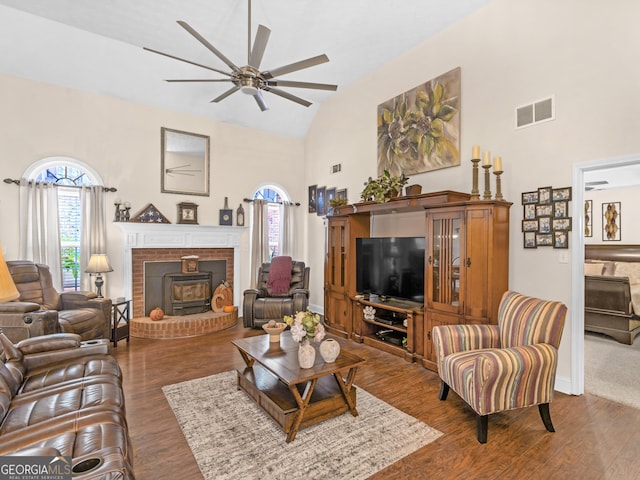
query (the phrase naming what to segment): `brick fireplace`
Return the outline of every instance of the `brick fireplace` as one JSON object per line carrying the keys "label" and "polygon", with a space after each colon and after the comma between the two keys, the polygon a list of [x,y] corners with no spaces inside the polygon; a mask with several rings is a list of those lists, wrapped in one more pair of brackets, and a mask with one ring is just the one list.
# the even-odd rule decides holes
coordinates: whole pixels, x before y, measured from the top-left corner
{"label": "brick fireplace", "polygon": [[127,222],[116,223],[123,232],[123,286],[125,292],[131,292],[128,298],[132,298],[132,318],[144,317],[144,263],[148,261],[180,261],[181,257],[189,255],[197,255],[200,260],[226,260],[226,279],[234,293],[234,304],[238,305],[240,301],[239,287],[235,279],[239,279],[239,250],[241,227],[224,227],[198,225],[150,224]]}

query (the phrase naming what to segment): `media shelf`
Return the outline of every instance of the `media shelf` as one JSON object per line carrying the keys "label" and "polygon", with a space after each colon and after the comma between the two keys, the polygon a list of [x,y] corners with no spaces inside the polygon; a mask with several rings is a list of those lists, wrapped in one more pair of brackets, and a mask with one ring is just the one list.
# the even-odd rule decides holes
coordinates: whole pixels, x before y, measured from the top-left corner
{"label": "media shelf", "polygon": [[[395,355],[401,356],[406,360],[412,362],[422,357],[422,351],[416,348],[416,331],[419,331],[419,339],[422,335],[423,313],[423,305],[419,303],[395,299],[384,301],[371,302],[365,298],[354,297],[356,320],[354,327],[354,339],[358,341]],[[373,318],[365,318],[365,307],[371,307],[376,310]]]}

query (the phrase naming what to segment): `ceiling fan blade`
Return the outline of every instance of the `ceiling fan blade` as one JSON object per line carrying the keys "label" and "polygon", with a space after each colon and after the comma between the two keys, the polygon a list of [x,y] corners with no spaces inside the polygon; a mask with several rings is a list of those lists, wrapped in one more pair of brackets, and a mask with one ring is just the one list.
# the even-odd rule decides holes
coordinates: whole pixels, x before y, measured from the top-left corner
{"label": "ceiling fan blade", "polygon": [[166,82],[174,83],[179,82],[230,82],[233,80],[231,79],[167,79]]}
{"label": "ceiling fan blade", "polygon": [[254,96],[253,94],[253,96],[261,111],[265,111],[269,109],[263,97],[260,92],[259,90]]}
{"label": "ceiling fan blade", "polygon": [[143,47],[143,49],[163,56],[187,63],[193,65],[213,71],[224,75],[231,76],[231,74],[211,67],[194,62],[172,55],[155,50],[147,47]]}
{"label": "ceiling fan blade", "polygon": [[213,99],[210,103],[216,103],[226,98],[240,89],[240,87],[236,85],[235,84],[232,88],[226,91],[217,97]]}
{"label": "ceiling fan blade", "polygon": [[249,65],[259,70],[260,64],[262,60],[266,47],[271,31],[270,29],[262,25],[259,25],[249,59]]}
{"label": "ceiling fan blade", "polygon": [[240,72],[240,68],[237,66],[230,60],[218,50],[209,42],[187,23],[183,21],[177,21],[177,23],[190,33],[195,38],[227,65],[235,72]]}
{"label": "ceiling fan blade", "polygon": [[270,80],[266,83],[271,86],[293,87],[296,88],[304,88],[337,91],[337,85],[317,83],[305,82],[294,81],[280,80]]}
{"label": "ceiling fan blade", "polygon": [[270,87],[265,85],[264,90],[279,96],[297,103],[306,107],[310,106],[312,103],[308,101],[301,98],[279,89]]}
{"label": "ceiling fan blade", "polygon": [[329,59],[326,54],[322,54],[315,57],[313,57],[284,66],[269,71],[265,71],[261,74],[267,79],[271,79],[276,77],[282,75],[317,65],[324,63],[329,62]]}

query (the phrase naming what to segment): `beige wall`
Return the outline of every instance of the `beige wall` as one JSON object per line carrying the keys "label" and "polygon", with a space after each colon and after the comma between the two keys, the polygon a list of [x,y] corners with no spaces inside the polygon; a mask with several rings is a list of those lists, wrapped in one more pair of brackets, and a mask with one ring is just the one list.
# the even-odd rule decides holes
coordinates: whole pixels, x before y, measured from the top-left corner
{"label": "beige wall", "polygon": [[[32,163],[49,156],[71,157],[89,164],[101,175],[106,185],[117,188],[119,192],[106,194],[109,206],[116,197],[131,203],[133,213],[152,203],[173,223],[177,223],[177,204],[186,200],[198,204],[199,224],[217,225],[225,197],[229,197],[229,206],[235,211],[244,197],[251,196],[258,187],[268,183],[279,185],[296,201],[302,202],[306,196],[306,188],[299,180],[304,174],[302,140],[295,139],[124,101],[100,95],[0,75],[0,162],[2,166],[2,178],[21,178],[24,172]],[[211,195],[207,197],[160,193],[160,127],[166,127],[210,136],[211,152]],[[2,184],[0,188],[0,220],[2,227],[0,238],[7,259],[16,259],[19,253],[18,238],[18,187]],[[114,269],[107,277],[110,296],[122,296],[122,247],[121,230],[112,224],[112,208],[108,208],[108,255]],[[248,253],[248,228],[241,240],[242,277],[240,281],[240,289],[249,288]],[[300,237],[298,251],[304,250]],[[302,212],[298,212],[299,222],[303,220]]]}
{"label": "beige wall", "polygon": [[[351,203],[357,201],[367,176],[376,176],[376,109],[378,104],[456,67],[461,67],[462,83],[461,108],[461,148],[462,166],[413,176],[410,182],[423,184],[423,192],[450,189],[469,192],[471,188],[470,153],[474,144],[504,158],[503,192],[514,204],[511,210],[510,288],[529,294],[564,301],[570,308],[561,348],[558,376],[568,378],[571,374],[571,264],[559,263],[559,249],[522,249],[520,193],[544,186],[564,187],[572,185],[572,164],[640,152],[640,65],[637,61],[640,32],[635,21],[640,15],[640,4],[631,0],[619,0],[609,3],[575,0],[494,0],[488,6],[454,25],[436,37],[402,56],[351,87],[342,90],[329,101],[322,105],[306,138],[307,176],[309,184],[347,187]],[[544,98],[555,95],[557,120],[518,130],[514,129],[514,108]],[[318,302],[322,281],[322,220],[308,214],[309,256],[315,298]],[[329,175],[329,166],[341,162],[341,174]]]}

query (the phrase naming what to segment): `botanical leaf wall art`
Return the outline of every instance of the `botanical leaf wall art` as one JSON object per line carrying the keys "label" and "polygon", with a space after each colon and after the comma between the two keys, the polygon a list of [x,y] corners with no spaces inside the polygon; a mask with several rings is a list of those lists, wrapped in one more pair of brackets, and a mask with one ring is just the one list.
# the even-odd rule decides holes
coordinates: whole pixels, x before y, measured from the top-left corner
{"label": "botanical leaf wall art", "polygon": [[461,69],[458,67],[383,103],[378,106],[378,156],[377,171],[380,176],[386,169],[393,175],[410,175],[448,167],[460,165],[460,85]]}

